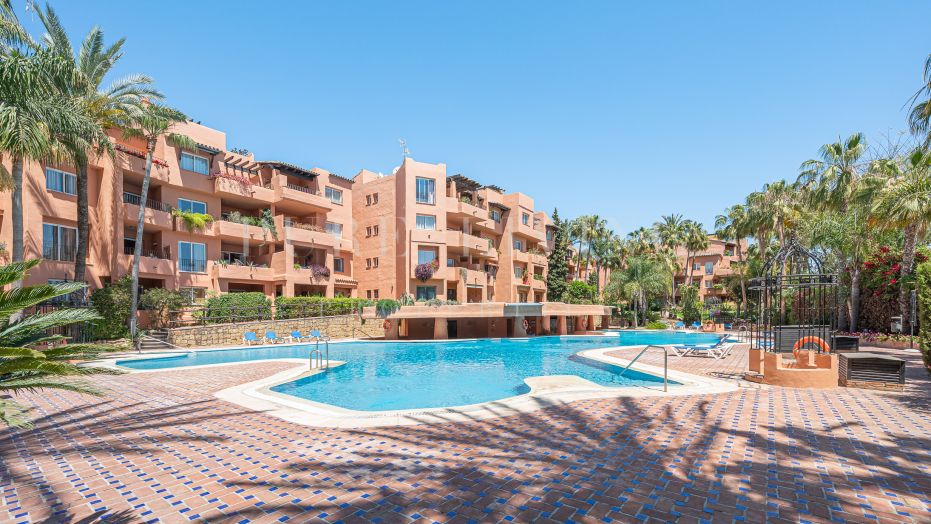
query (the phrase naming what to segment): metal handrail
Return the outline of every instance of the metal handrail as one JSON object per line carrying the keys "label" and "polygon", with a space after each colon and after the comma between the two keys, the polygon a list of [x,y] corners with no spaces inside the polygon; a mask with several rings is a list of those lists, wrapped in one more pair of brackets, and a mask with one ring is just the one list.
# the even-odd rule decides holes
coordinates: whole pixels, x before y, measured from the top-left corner
{"label": "metal handrail", "polygon": [[664,392],[668,392],[668,350],[665,346],[657,345],[647,345],[637,355],[621,372],[618,376],[622,376],[649,348],[657,348],[663,350],[664,358]]}
{"label": "metal handrail", "polygon": [[322,354],[319,349],[315,349],[310,351],[309,356],[309,370],[315,370],[314,361],[314,357],[316,354],[316,369],[322,369],[323,365],[323,361]]}

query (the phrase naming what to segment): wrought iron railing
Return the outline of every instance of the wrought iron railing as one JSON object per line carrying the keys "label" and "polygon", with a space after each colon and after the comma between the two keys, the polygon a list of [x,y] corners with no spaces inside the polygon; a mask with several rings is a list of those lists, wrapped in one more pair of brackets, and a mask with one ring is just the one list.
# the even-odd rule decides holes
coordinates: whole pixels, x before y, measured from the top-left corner
{"label": "wrought iron railing", "polygon": [[[173,208],[169,204],[156,200],[146,198],[144,207],[151,209],[170,213]],[[123,195],[123,202],[126,203],[139,206],[142,201],[140,196],[132,193],[124,192]]]}

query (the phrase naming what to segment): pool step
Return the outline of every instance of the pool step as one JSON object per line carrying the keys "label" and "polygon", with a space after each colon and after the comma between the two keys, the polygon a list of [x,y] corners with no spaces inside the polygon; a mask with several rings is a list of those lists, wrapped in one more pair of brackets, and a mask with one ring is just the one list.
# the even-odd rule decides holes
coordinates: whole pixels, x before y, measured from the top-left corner
{"label": "pool step", "polygon": [[151,330],[146,336],[139,338],[139,351],[160,351],[171,350],[172,346],[167,342],[168,336],[167,330]]}

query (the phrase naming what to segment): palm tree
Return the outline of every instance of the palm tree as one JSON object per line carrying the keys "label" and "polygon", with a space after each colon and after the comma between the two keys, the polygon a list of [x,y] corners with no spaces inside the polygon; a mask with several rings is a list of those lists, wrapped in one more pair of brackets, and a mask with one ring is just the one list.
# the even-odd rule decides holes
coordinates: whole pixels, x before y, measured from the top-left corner
{"label": "palm tree", "polygon": [[584,231],[584,237],[587,245],[586,264],[586,278],[591,272],[591,267],[592,245],[600,230],[606,229],[606,221],[597,215],[585,215],[587,216],[580,217]]}
{"label": "palm tree", "polygon": [[[59,389],[92,394],[100,394],[87,383],[71,379],[63,380],[59,378],[98,373],[113,373],[103,368],[79,367],[71,362],[75,360],[90,358],[106,348],[101,346],[78,344],[46,345],[62,341],[62,337],[47,334],[50,329],[100,319],[99,315],[91,309],[58,309],[49,313],[32,314],[21,320],[13,320],[13,314],[54,298],[69,295],[84,288],[84,283],[69,282],[16,288],[0,294],[0,391],[5,392],[33,391],[43,389]],[[0,287],[22,280],[27,272],[40,264],[41,258],[0,266]],[[14,401],[0,396],[0,422],[15,426],[29,426],[28,421],[24,416],[25,410]],[[45,344],[48,349],[40,350],[34,348]]]}
{"label": "palm tree", "polygon": [[[686,222],[681,214],[663,215],[660,221],[654,223],[654,228],[661,244],[670,250],[675,254],[676,251],[685,241]],[[675,276],[678,271],[677,269],[671,276],[671,305],[675,308]]]}
{"label": "palm tree", "polygon": [[612,230],[605,228],[601,228],[596,233],[596,235],[592,242],[592,248],[595,257],[596,283],[595,289],[596,295],[600,295],[601,288],[600,284],[602,271],[605,267],[605,262],[614,246],[616,239],[616,235]]}
{"label": "palm tree", "polygon": [[645,255],[651,253],[655,247],[654,230],[643,227],[641,227],[628,234],[629,244],[633,254],[636,256]]}
{"label": "palm tree", "polygon": [[181,134],[172,133],[168,132],[175,124],[187,121],[187,117],[181,112],[175,109],[162,105],[147,103],[143,107],[130,111],[131,121],[134,126],[124,130],[124,134],[131,137],[138,137],[146,140],[146,150],[145,171],[141,190],[132,271],[132,296],[129,323],[131,337],[135,340],[137,323],[139,267],[142,249],[145,212],[145,204],[151,177],[154,152],[158,139],[165,134],[167,143],[177,148],[192,149],[196,148],[196,144],[191,138]]}
{"label": "palm tree", "polygon": [[[901,230],[904,237],[902,262],[900,266],[900,282],[911,275],[914,267],[916,247],[927,234],[931,223],[931,150],[916,147],[902,162],[882,162],[883,169],[877,176],[871,177],[867,186],[874,186],[864,189],[874,195],[872,207],[872,212],[879,227],[889,230]],[[898,301],[904,327],[910,319],[908,312],[907,287],[901,284]]]}
{"label": "palm tree", "polygon": [[582,247],[586,232],[586,228],[584,222],[584,217],[578,217],[568,222],[568,232],[570,239],[570,244],[578,242],[576,273],[576,280],[580,277],[581,273]]}
{"label": "palm tree", "polygon": [[634,325],[638,326],[638,310],[643,311],[645,317],[647,306],[647,300],[652,297],[660,295],[668,289],[667,281],[668,277],[666,270],[659,262],[652,260],[646,256],[633,256],[628,259],[626,265],[617,272],[612,273],[611,280],[605,290],[612,298],[615,303],[621,298],[625,298],[630,302],[634,317]]}
{"label": "palm tree", "polygon": [[685,245],[687,250],[688,278],[688,285],[692,285],[694,272],[694,257],[701,251],[707,249],[709,244],[707,236],[702,225],[694,221],[688,220],[686,227],[686,238]]}
{"label": "palm tree", "polygon": [[929,54],[924,65],[923,76],[924,83],[921,87],[910,100],[911,108],[908,119],[910,130],[923,141],[924,148],[931,147],[931,54]]}
{"label": "palm tree", "polygon": [[747,292],[745,271],[742,246],[744,239],[750,232],[748,217],[745,207],[739,204],[735,204],[727,209],[723,215],[718,215],[715,220],[716,234],[719,238],[726,241],[731,240],[735,241],[738,260],[738,273],[740,282],[741,296],[741,309],[746,308],[747,302]]}
{"label": "palm tree", "polygon": [[122,129],[127,128],[130,112],[141,107],[143,99],[160,100],[162,95],[152,87],[152,79],[143,75],[133,75],[117,80],[106,88],[102,87],[103,81],[123,55],[122,47],[126,39],[120,39],[110,46],[105,46],[103,31],[98,27],[92,28],[83,41],[80,52],[76,55],[58,17],[50,6],[46,5],[45,11],[37,10],[39,18],[47,32],[44,37],[45,48],[61,58],[71,67],[78,82],[69,88],[69,95],[85,108],[86,113],[96,126],[94,136],[85,137],[84,142],[92,147],[91,151],[79,148],[71,152],[72,160],[77,172],[77,242],[74,280],[81,282],[85,277],[89,230],[88,189],[88,152],[98,155],[104,152],[112,152],[111,143],[104,132],[111,129]]}
{"label": "palm tree", "polygon": [[802,163],[796,185],[811,189],[810,194],[813,204],[820,209],[832,209],[842,213],[846,212],[848,203],[856,193],[858,182],[861,176],[862,168],[860,161],[866,150],[866,141],[863,133],[854,133],[845,140],[823,145],[819,150],[820,159],[811,159]]}

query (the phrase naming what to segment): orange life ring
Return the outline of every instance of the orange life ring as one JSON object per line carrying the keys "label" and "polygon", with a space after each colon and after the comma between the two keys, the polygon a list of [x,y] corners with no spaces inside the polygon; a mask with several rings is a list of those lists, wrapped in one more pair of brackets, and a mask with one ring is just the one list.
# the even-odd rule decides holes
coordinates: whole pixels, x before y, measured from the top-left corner
{"label": "orange life ring", "polygon": [[390,330],[392,325],[390,320],[386,319],[383,323],[383,329],[387,331],[388,330]]}
{"label": "orange life ring", "polygon": [[528,320],[525,318],[522,323],[525,332],[528,330],[530,325]]}
{"label": "orange life ring", "polygon": [[796,341],[796,342],[793,346],[793,355],[798,362],[799,358],[799,350],[806,344],[810,343],[818,345],[824,352],[829,353],[830,351],[830,346],[824,340],[819,337],[813,336],[806,336]]}

